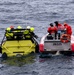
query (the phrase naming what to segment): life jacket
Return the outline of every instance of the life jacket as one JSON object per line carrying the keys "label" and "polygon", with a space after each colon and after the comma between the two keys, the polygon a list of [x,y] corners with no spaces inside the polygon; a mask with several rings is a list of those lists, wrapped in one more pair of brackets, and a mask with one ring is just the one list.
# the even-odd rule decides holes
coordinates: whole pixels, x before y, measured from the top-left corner
{"label": "life jacket", "polygon": [[64,29],[66,29],[66,33],[70,35],[72,34],[72,30],[71,26],[70,26],[67,24],[65,24]]}
{"label": "life jacket", "polygon": [[64,28],[65,27],[60,24],[58,24],[57,30],[63,30]]}
{"label": "life jacket", "polygon": [[23,33],[25,38],[31,38],[30,30],[25,29],[27,30],[23,31],[25,32]]}
{"label": "life jacket", "polygon": [[67,29],[67,34],[73,35],[72,34],[72,30],[71,26],[68,26]]}
{"label": "life jacket", "polygon": [[5,36],[6,36],[7,39],[12,39],[13,35],[14,34],[10,32],[6,32]]}

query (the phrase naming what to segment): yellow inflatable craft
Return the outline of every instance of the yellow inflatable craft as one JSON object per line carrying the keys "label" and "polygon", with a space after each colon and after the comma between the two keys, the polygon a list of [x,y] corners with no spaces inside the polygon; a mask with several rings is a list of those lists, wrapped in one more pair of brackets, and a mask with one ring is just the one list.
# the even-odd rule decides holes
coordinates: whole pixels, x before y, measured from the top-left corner
{"label": "yellow inflatable craft", "polygon": [[39,49],[37,41],[35,39],[32,34],[31,34],[29,29],[11,29],[13,30],[7,29],[9,30],[6,30],[2,41],[1,44],[1,48],[0,49],[2,54],[2,58],[5,58],[13,56],[17,56],[22,55],[20,56],[25,55],[32,53],[38,52]]}

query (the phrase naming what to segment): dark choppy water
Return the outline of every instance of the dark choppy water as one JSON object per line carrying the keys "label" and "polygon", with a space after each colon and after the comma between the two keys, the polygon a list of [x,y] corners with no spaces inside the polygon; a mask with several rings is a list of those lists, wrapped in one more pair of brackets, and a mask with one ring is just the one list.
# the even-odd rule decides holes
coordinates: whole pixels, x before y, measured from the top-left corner
{"label": "dark choppy water", "polygon": [[[34,26],[35,28],[35,32],[39,37],[40,39],[46,32],[47,28],[49,25],[49,23],[53,22],[57,20],[58,20],[62,23],[65,22],[69,23],[72,27],[74,30],[74,0],[0,0],[0,41],[2,40],[5,28],[11,25],[15,26],[16,28],[19,24],[20,25],[25,28],[27,25]],[[73,55],[72,57],[67,57],[61,56],[57,57],[57,56],[52,58],[46,59],[40,59],[38,56],[38,55],[33,58],[26,58],[25,62],[23,61],[21,61],[23,65],[19,67],[20,66],[12,66],[3,64],[0,65],[1,66],[0,71],[0,75],[74,75],[74,59]],[[31,63],[31,61],[33,61],[34,59],[34,62]],[[27,62],[29,61],[30,63]],[[26,64],[27,63],[29,64]]]}

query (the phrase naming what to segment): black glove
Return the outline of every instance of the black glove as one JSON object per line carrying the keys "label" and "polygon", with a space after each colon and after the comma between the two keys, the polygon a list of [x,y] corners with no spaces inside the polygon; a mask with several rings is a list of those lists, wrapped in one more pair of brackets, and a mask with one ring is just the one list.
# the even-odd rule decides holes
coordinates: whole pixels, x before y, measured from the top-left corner
{"label": "black glove", "polygon": [[38,37],[36,34],[35,36],[36,40]]}

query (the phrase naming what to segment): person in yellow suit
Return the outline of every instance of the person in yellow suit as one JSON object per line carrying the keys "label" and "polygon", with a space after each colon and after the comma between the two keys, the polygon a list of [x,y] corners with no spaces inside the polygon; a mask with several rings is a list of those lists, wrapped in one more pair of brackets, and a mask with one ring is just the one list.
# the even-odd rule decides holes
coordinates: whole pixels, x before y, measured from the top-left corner
{"label": "person in yellow suit", "polygon": [[[26,40],[31,40],[32,42],[35,43],[36,46],[35,48],[36,48],[36,52],[38,53],[39,52],[38,50],[39,50],[39,45],[38,45],[38,42],[35,40],[35,38],[37,39],[38,37],[37,35],[35,35],[34,31],[35,30],[34,27],[27,26],[25,31],[24,31],[24,36]],[[34,38],[35,37],[35,38]]]}
{"label": "person in yellow suit", "polygon": [[34,27],[27,26],[26,30],[24,31],[25,39],[32,39],[33,37],[38,38],[37,34],[36,36],[34,32]]}
{"label": "person in yellow suit", "polygon": [[5,35],[7,40],[12,40],[13,38],[13,33],[11,32],[11,28],[9,26],[6,30],[6,31]]}
{"label": "person in yellow suit", "polygon": [[[39,46],[37,40],[35,40],[35,38],[37,39],[38,37],[34,32],[34,31],[35,30],[34,27],[32,27],[30,28],[31,40],[32,40],[32,42],[34,42],[36,46],[35,49],[36,49],[36,53],[39,53]],[[36,37],[34,38],[34,37]]]}
{"label": "person in yellow suit", "polygon": [[30,40],[31,38],[30,30],[30,26],[27,26],[23,34],[24,34],[24,38],[27,40]]}
{"label": "person in yellow suit", "polygon": [[30,30],[31,36],[37,38],[39,37],[36,35],[35,36],[34,29],[35,31],[34,27],[31,27]]}
{"label": "person in yellow suit", "polygon": [[23,39],[23,33],[21,31],[22,27],[21,26],[17,26],[16,31],[15,29],[14,35],[15,39],[19,40],[22,39]]}

